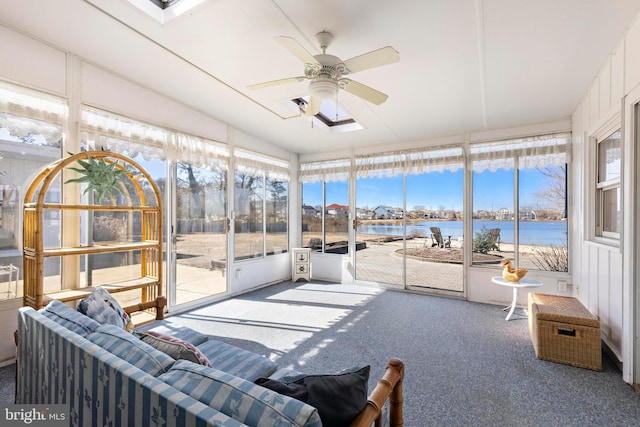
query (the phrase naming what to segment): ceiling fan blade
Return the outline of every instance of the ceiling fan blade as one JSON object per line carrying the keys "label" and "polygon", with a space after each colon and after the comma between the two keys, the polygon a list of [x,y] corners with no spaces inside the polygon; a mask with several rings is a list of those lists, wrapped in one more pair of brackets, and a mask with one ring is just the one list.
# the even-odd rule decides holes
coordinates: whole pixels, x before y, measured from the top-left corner
{"label": "ceiling fan blade", "polygon": [[308,52],[298,41],[293,38],[285,36],[276,36],[275,39],[282,45],[290,51],[304,63],[314,64],[318,62],[311,53]]}
{"label": "ceiling fan blade", "polygon": [[247,86],[247,89],[253,90],[256,89],[260,89],[273,86],[284,84],[304,81],[307,78],[304,76],[293,77],[287,78],[271,81],[255,84]]}
{"label": "ceiling fan blade", "polygon": [[323,100],[312,96],[310,96],[309,101],[306,107],[305,111],[305,115],[310,116],[318,114],[320,111],[321,105]]}
{"label": "ceiling fan blade", "polygon": [[391,46],[387,46],[352,58],[344,61],[344,65],[353,73],[380,66],[400,61],[399,53]]}
{"label": "ceiling fan blade", "polygon": [[346,83],[343,90],[359,97],[363,99],[376,105],[380,105],[386,101],[389,96],[370,87],[352,80],[347,79],[343,79],[340,83]]}

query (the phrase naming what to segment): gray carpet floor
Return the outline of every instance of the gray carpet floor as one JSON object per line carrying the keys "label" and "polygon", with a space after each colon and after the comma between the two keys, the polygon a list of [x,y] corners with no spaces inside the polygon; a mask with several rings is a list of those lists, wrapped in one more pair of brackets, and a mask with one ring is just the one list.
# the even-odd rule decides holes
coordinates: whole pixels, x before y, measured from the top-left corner
{"label": "gray carpet floor", "polygon": [[[171,322],[187,325],[224,341],[268,356],[280,365],[311,373],[333,373],[347,367],[371,364],[370,390],[382,375],[389,357],[397,357],[405,361],[404,402],[405,426],[636,426],[640,425],[640,397],[622,380],[621,373],[607,357],[603,355],[603,371],[599,372],[540,360],[535,357],[525,317],[506,322],[501,307],[458,300],[361,286],[324,283],[285,282],[169,318]],[[0,391],[13,390],[13,366],[0,369]]]}

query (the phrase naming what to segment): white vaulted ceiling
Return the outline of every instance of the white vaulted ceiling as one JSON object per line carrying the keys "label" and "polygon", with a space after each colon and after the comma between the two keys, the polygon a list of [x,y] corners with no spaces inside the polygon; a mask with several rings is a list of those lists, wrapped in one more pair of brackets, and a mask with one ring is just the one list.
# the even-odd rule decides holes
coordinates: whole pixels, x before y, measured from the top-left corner
{"label": "white vaulted ceiling", "polygon": [[[0,0],[0,22],[24,31],[254,135],[296,153],[307,154],[363,147],[395,144],[478,131],[550,122],[569,118],[640,7],[639,0],[548,0],[526,1],[502,0],[347,0],[206,0],[186,13],[162,24],[126,0]],[[344,59],[390,45],[400,53],[400,62],[360,72],[349,77],[390,96],[384,104],[373,105],[341,90],[337,102],[365,128],[347,133],[327,133],[283,105],[285,100],[305,94],[306,82],[248,91],[247,85],[303,74],[303,63],[273,38],[282,35],[294,38],[314,55],[320,53],[314,35],[325,29],[335,36],[326,52]],[[193,72],[188,76],[180,74],[187,66]]]}

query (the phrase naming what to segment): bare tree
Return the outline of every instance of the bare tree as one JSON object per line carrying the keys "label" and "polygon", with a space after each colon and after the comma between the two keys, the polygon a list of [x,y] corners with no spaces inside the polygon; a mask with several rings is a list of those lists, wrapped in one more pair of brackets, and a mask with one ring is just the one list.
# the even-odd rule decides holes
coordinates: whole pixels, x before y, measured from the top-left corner
{"label": "bare tree", "polygon": [[538,168],[538,170],[545,178],[545,187],[539,190],[535,193],[535,197],[550,208],[560,211],[566,212],[566,164],[559,167],[553,166],[547,166],[542,168]]}

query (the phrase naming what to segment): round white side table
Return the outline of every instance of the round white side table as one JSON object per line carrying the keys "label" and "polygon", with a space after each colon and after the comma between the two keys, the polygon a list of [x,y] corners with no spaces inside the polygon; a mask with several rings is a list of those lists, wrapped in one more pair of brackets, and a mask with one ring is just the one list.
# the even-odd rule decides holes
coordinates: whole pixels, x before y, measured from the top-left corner
{"label": "round white side table", "polygon": [[540,281],[528,279],[522,279],[518,282],[514,282],[508,281],[502,277],[496,276],[492,278],[492,282],[499,285],[511,287],[513,290],[513,298],[510,306],[507,307],[503,310],[509,310],[505,320],[509,321],[515,310],[517,302],[519,289],[524,288],[533,288],[542,286],[542,283]]}

